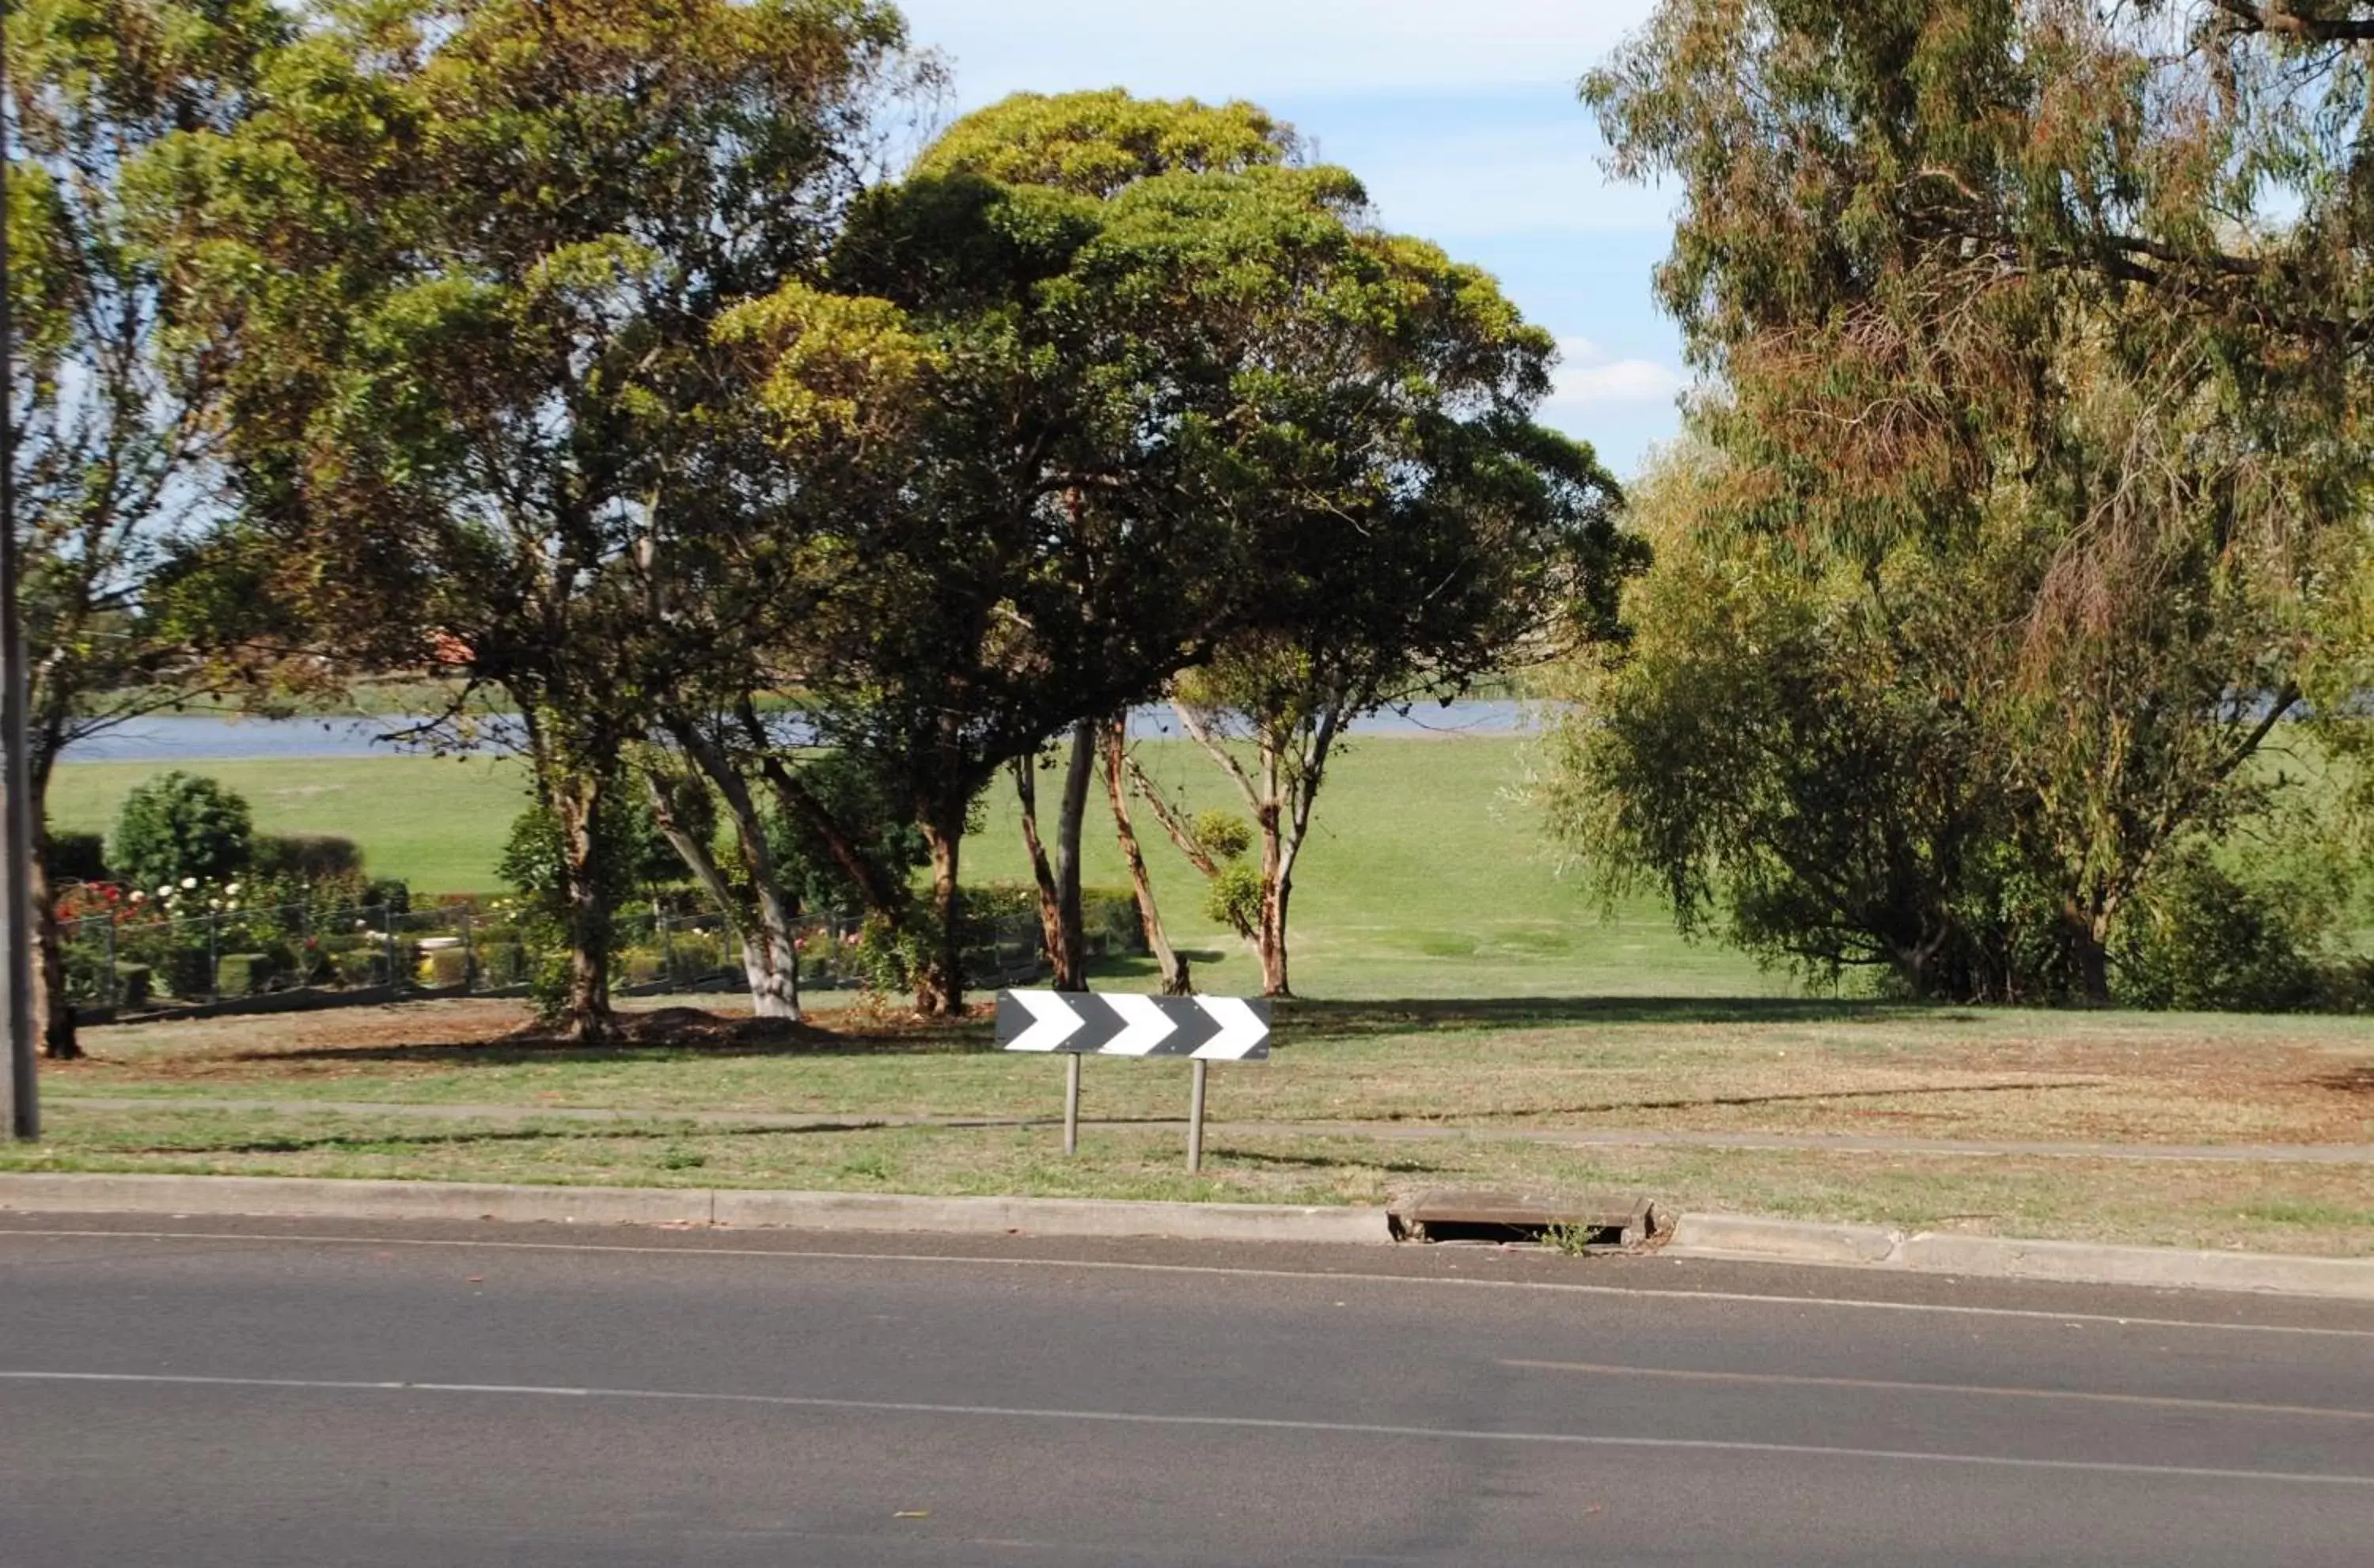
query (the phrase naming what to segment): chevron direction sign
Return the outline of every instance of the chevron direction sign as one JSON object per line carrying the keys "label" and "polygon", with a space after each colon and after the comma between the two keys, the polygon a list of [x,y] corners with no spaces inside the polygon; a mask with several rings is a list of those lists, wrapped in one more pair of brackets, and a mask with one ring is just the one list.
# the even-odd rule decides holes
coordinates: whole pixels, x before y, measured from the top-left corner
{"label": "chevron direction sign", "polygon": [[1004,1050],[1053,1054],[1191,1059],[1198,1061],[1263,1059],[1270,1056],[1270,1012],[1267,1001],[1215,997],[1172,998],[1121,993],[1104,994],[1006,991],[998,996],[997,1042]]}

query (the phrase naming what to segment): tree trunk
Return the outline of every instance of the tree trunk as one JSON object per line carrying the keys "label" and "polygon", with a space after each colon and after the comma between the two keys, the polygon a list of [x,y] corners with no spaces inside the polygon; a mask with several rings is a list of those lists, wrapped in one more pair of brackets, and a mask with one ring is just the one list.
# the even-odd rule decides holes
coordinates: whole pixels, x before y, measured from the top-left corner
{"label": "tree trunk", "polygon": [[36,1035],[42,1042],[43,1054],[51,1059],[65,1060],[82,1058],[67,981],[64,950],[64,934],[57,918],[46,862],[49,847],[46,824],[46,794],[59,744],[58,723],[53,720],[35,727],[29,761],[28,805],[32,835],[29,892],[32,903],[35,978],[33,1016]]}
{"label": "tree trunk", "polygon": [[1105,777],[1117,835],[1129,872],[1145,936],[1156,962],[1164,995],[1183,996],[1193,992],[1186,962],[1171,947],[1157,905],[1148,872],[1127,805],[1124,780],[1126,762],[1126,718],[1108,721],[1103,727]]}
{"label": "tree trunk", "polygon": [[756,932],[764,953],[763,986],[755,982],[752,988],[754,1015],[796,1021],[802,1017],[798,991],[798,953],[795,931],[796,904],[786,899],[766,827],[747,782],[728,754],[688,721],[677,728],[678,740],[715,785],[733,822],[745,874],[750,887]]}
{"label": "tree trunk", "polygon": [[1291,891],[1291,867],[1282,846],[1277,808],[1274,802],[1261,810],[1259,825],[1262,842],[1261,895],[1256,940],[1263,975],[1263,996],[1269,998],[1290,998],[1286,923]]}
{"label": "tree trunk", "polygon": [[[728,882],[710,848],[679,824],[656,775],[647,772],[644,776],[655,824],[721,911],[741,949],[754,1017],[797,1020],[799,1016],[795,952],[782,903],[768,883],[754,877],[752,893],[746,899]],[[739,812],[735,812],[737,837],[751,829]],[[746,865],[753,859],[747,839],[741,844]],[[761,843],[760,860],[772,867]]]}
{"label": "tree trunk", "polygon": [[44,860],[47,847],[37,796],[33,808],[36,813],[35,841],[30,878],[35,948],[34,1025],[45,1056],[51,1059],[66,1060],[81,1058],[63,951],[64,939]]}
{"label": "tree trunk", "polygon": [[[774,890],[762,888],[758,895],[758,917],[752,938],[746,939],[746,972],[750,977],[753,1016],[797,1022],[803,1018],[798,984],[799,952],[791,912]],[[751,970],[748,960],[753,945],[759,949],[760,967]]]}
{"label": "tree trunk", "polygon": [[2071,900],[2063,904],[2063,916],[2070,959],[2076,975],[2080,1000],[2087,1007],[2108,1007],[2110,1000],[2108,974],[2108,911]]}
{"label": "tree trunk", "polygon": [[1075,951],[1067,944],[1056,877],[1039,830],[1036,789],[1036,758],[1021,757],[1011,764],[1017,789],[1019,819],[1034,879],[1044,946],[1052,973],[1052,988],[1060,991],[1082,989],[1074,958]]}
{"label": "tree trunk", "polygon": [[933,876],[931,939],[915,975],[916,1012],[929,1017],[955,1017],[963,1012],[964,989],[960,925],[962,913],[958,877],[965,813],[959,809],[949,821],[926,821],[923,825],[930,854]]}
{"label": "tree trunk", "polygon": [[1088,989],[1082,880],[1082,841],[1087,798],[1094,775],[1098,726],[1094,720],[1083,720],[1075,727],[1058,825],[1055,872],[1059,922],[1071,984],[1057,983],[1057,989],[1084,991]]}
{"label": "tree trunk", "polygon": [[905,880],[889,881],[797,775],[770,750],[767,731],[754,707],[745,700],[738,716],[746,740],[756,751],[760,774],[786,815],[817,834],[869,912],[880,916],[893,930],[906,931],[911,922],[911,904]]}
{"label": "tree trunk", "polygon": [[600,813],[606,806],[600,777],[574,770],[556,782],[554,806],[561,826],[570,957],[569,984],[561,1022],[570,1038],[588,1044],[607,1040],[616,1027],[609,997],[609,967],[613,913],[598,858]]}

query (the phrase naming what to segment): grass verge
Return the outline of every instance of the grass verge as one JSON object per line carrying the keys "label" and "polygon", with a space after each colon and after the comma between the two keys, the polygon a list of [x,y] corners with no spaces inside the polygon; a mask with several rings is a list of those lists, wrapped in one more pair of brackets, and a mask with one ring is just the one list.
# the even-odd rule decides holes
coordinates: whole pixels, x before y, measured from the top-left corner
{"label": "grass verge", "polygon": [[1373,1205],[1426,1187],[1510,1184],[1581,1196],[1648,1192],[1685,1210],[1737,1211],[1982,1234],[2337,1256],[2374,1257],[2374,1210],[2364,1169],[2269,1162],[2236,1164],[1656,1149],[1576,1150],[1482,1139],[1394,1141],[1334,1136],[1215,1136],[1203,1175],[1189,1176],[1175,1130],[1089,1129],[1077,1159],[1064,1160],[1055,1129],[942,1129],[901,1128],[811,1133],[694,1124],[664,1117],[597,1128],[557,1122],[472,1126],[399,1117],[153,1110],[64,1114],[49,1144],[0,1151],[0,1169],[759,1188]]}

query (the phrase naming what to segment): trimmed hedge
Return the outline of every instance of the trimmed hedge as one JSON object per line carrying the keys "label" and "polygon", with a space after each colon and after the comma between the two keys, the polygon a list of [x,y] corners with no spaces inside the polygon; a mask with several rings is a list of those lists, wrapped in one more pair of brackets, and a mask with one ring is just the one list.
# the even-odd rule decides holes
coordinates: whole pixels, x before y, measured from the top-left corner
{"label": "trimmed hedge", "polygon": [[251,870],[259,876],[280,877],[308,882],[333,877],[359,875],[365,860],[360,848],[352,838],[326,834],[259,835],[252,841]]}
{"label": "trimmed hedge", "polygon": [[133,1009],[144,1005],[151,1000],[153,969],[147,965],[120,962],[114,967],[116,1005]]}
{"label": "trimmed hedge", "polygon": [[53,829],[49,832],[41,858],[43,867],[53,884],[73,882],[97,883],[108,880],[103,835],[94,832]]}
{"label": "trimmed hedge", "polygon": [[171,996],[184,1001],[199,1001],[208,999],[214,972],[207,949],[202,944],[173,949],[166,954],[162,966],[164,981]]}
{"label": "trimmed hedge", "polygon": [[217,967],[217,986],[219,994],[225,997],[245,997],[263,993],[282,970],[276,954],[259,952],[227,954],[221,957]]}

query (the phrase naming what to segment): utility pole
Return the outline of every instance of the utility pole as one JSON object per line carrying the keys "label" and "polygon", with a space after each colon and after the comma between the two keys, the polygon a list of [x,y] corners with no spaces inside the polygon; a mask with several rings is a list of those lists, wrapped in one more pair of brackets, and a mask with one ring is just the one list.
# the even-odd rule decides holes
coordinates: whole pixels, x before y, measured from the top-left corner
{"label": "utility pole", "polygon": [[[40,1124],[33,1012],[31,826],[29,806],[28,684],[19,611],[18,545],[15,501],[14,338],[10,259],[4,216],[0,217],[0,1015],[5,1015],[8,1059],[5,1091],[0,1092],[12,1136],[24,1141],[39,1139]],[[0,46],[0,216],[7,211],[8,181],[13,170],[13,113],[5,48]],[[7,20],[6,0],[0,0],[0,32]]]}

